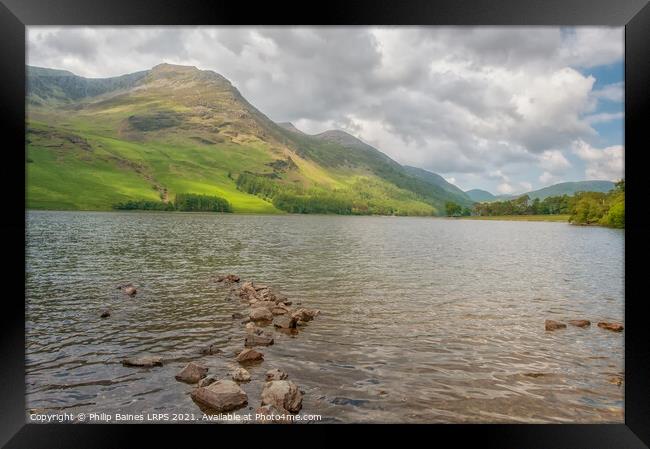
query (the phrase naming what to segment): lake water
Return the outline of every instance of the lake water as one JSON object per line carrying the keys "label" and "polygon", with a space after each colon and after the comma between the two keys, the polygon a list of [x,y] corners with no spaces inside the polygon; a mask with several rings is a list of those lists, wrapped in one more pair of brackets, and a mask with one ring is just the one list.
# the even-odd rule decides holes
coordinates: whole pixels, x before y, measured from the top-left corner
{"label": "lake water", "polygon": [[[619,230],[541,222],[475,221],[405,217],[283,216],[126,212],[27,212],[26,349],[27,407],[50,411],[125,413],[202,413],[190,397],[193,386],[175,381],[174,376],[189,360],[205,364],[217,377],[226,377],[235,366],[234,353],[243,347],[244,327],[230,315],[247,310],[241,301],[227,299],[227,289],[209,281],[215,274],[230,273],[274,287],[295,302],[321,310],[321,315],[293,336],[275,331],[275,345],[261,349],[266,361],[249,369],[254,380],[242,385],[254,410],[259,404],[265,371],[281,367],[305,393],[301,414],[321,414],[323,422],[482,422],[623,422],[624,388],[610,379],[623,374],[623,334],[597,328],[598,320],[624,321],[624,233]],[[121,358],[143,354],[161,355],[165,366],[152,368],[123,368]],[[545,332],[544,319],[569,320],[589,318],[593,326]],[[115,286],[128,280],[139,287],[135,298],[125,297]],[[198,348],[217,341],[224,354],[205,356],[197,353]],[[113,311],[108,319],[98,317],[105,306]]]}

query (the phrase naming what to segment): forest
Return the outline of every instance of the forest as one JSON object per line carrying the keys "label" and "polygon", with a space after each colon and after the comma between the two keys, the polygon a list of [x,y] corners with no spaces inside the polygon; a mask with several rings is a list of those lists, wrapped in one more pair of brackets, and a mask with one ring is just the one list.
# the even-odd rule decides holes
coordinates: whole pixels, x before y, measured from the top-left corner
{"label": "forest", "polygon": [[421,196],[380,181],[361,177],[356,180],[349,189],[327,189],[316,187],[306,188],[301,186],[278,182],[266,176],[250,173],[240,173],[237,179],[237,188],[244,192],[256,195],[270,202],[277,208],[287,213],[358,215],[403,215],[426,216],[436,215],[437,209],[427,204],[423,204]]}
{"label": "forest", "polygon": [[129,201],[120,203],[113,205],[114,209],[123,210],[147,210],[170,211],[203,212],[232,212],[232,206],[226,199],[216,196],[202,195],[186,193],[177,194],[173,202],[153,201],[139,200],[141,201]]}

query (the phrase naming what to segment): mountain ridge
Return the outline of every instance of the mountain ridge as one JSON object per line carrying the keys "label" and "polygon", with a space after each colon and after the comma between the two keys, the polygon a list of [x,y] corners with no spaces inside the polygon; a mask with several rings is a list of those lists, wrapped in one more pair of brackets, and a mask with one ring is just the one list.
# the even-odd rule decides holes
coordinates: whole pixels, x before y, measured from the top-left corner
{"label": "mountain ridge", "polygon": [[607,192],[614,188],[615,182],[604,180],[586,180],[584,181],[573,181],[557,183],[535,190],[514,195],[494,195],[487,191],[479,189],[472,189],[465,192],[475,201],[479,202],[490,201],[499,201],[515,199],[525,195],[529,196],[531,200],[538,198],[542,200],[550,196],[573,195],[577,192],[584,191]]}
{"label": "mountain ridge", "polygon": [[[354,213],[424,215],[443,214],[445,202],[455,197],[446,189],[408,174],[405,168],[380,151],[344,131],[332,130],[312,136],[278,125],[249,103],[230,81],[216,72],[162,63],[148,70],[111,78],[89,79],[68,72],[28,67],[28,208],[106,209],[118,202],[136,199],[165,201],[180,193],[214,194],[230,199],[236,212],[279,212],[277,196],[282,194],[282,205],[299,202],[310,206],[337,203],[336,209]],[[257,190],[261,184],[270,184],[264,195]],[[249,182],[237,182],[245,174]]]}

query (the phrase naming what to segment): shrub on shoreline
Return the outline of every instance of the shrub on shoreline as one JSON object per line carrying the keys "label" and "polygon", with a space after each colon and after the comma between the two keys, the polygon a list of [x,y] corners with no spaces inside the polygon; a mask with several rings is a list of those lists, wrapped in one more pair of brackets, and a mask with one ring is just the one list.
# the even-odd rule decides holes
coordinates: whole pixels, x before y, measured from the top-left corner
{"label": "shrub on shoreline", "polygon": [[132,200],[120,203],[114,205],[113,208],[119,210],[146,210],[169,211],[206,212],[232,212],[232,205],[223,197],[185,193],[181,193],[176,195],[174,202],[151,201],[143,200]]}

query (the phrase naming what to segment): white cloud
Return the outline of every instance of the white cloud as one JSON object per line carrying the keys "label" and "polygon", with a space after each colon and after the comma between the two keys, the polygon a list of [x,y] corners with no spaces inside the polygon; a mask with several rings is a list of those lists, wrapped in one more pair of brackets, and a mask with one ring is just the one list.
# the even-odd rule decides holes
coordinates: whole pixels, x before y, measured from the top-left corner
{"label": "white cloud", "polygon": [[545,171],[538,178],[540,182],[543,186],[551,185],[559,181],[561,179],[560,178],[546,171]]}
{"label": "white cloud", "polygon": [[624,117],[624,112],[620,112],[610,113],[602,113],[592,114],[584,117],[585,121],[590,125],[602,123],[606,123],[611,121],[623,119]]}
{"label": "white cloud", "polygon": [[587,179],[609,180],[614,181],[621,180],[624,176],[624,150],[623,146],[610,146],[603,149],[598,149],[581,140],[577,140],[573,145],[573,152],[580,158],[586,162],[585,175]]}
{"label": "white cloud", "polygon": [[616,102],[622,102],[624,99],[624,83],[622,82],[615,83],[609,84],[600,89],[592,91],[592,95],[594,98]]}
{"label": "white cloud", "polygon": [[560,51],[561,56],[566,64],[583,67],[592,67],[609,64],[622,60],[624,53],[624,29],[621,27],[580,27],[565,31],[565,35],[564,44]]}
{"label": "white cloud", "polygon": [[555,173],[564,171],[571,166],[570,162],[565,158],[561,151],[557,150],[545,150],[539,157],[540,163],[540,167],[549,172]]}
{"label": "white cloud", "polygon": [[497,186],[497,192],[500,194],[511,194],[515,191],[514,187],[510,184],[506,182],[503,182]]}

